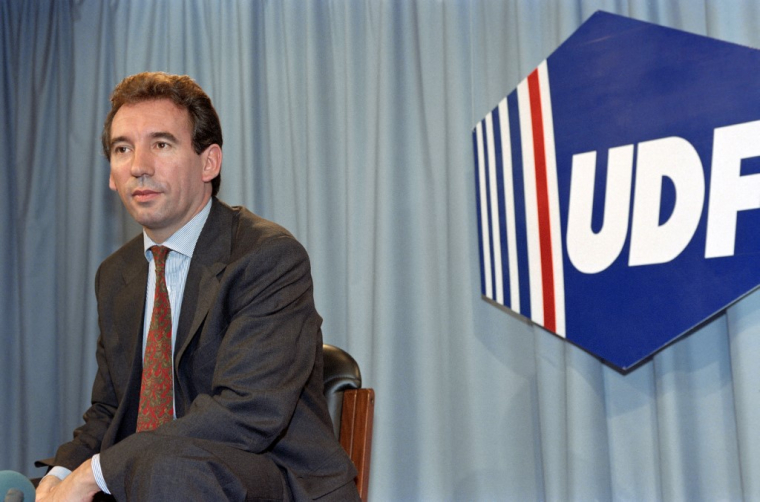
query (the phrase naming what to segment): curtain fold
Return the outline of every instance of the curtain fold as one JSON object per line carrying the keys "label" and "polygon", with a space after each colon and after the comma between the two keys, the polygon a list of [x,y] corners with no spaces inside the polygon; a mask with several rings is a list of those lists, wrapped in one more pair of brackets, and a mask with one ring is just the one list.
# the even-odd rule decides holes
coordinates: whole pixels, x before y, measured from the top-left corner
{"label": "curtain fold", "polygon": [[[64,109],[71,87],[66,78],[64,61],[71,51],[71,10],[66,3],[52,4],[45,8],[32,3],[0,5],[2,31],[3,63],[1,72],[3,113],[0,151],[6,175],[2,184],[2,230],[4,237],[2,275],[4,287],[0,293],[0,304],[5,322],[3,370],[0,377],[4,411],[1,449],[12,467],[31,463],[30,449],[43,447],[55,439],[53,423],[42,418],[46,415],[55,416],[59,410],[55,399],[58,381],[55,332],[61,299],[58,293],[61,276],[56,247],[50,243],[56,238],[60,171],[69,147],[65,133],[48,111]],[[42,395],[50,388],[51,401],[29,399],[29,395]],[[52,350],[39,351],[41,346]]]}
{"label": "curtain fold", "polygon": [[580,349],[480,299],[471,127],[597,9],[759,48],[760,9],[751,2],[651,0],[419,0],[231,1],[183,0],[0,0],[0,105],[0,159],[5,177],[0,187],[0,281],[3,350],[0,354],[0,467],[39,476],[31,462],[51,455],[80,422],[94,377],[97,322],[93,286],[97,265],[138,230],[108,187],[108,165],[100,150],[100,134],[111,88],[126,75],[149,69],[191,74],[210,94],[220,115],[225,136],[221,199],[248,208],[289,228],[309,251],[326,342],[346,348],[361,364],[365,385],[375,388],[377,396],[370,491],[372,500],[760,500],[760,392],[760,294],[754,293],[693,334],[672,345],[637,369],[623,376]]}

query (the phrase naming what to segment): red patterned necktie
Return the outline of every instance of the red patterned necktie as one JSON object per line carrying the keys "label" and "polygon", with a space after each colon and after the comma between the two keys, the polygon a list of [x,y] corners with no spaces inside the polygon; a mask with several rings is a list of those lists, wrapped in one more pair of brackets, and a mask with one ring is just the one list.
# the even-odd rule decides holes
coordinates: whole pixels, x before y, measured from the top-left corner
{"label": "red patterned necktie", "polygon": [[172,348],[171,343],[172,322],[170,305],[164,272],[166,259],[170,250],[162,246],[154,246],[150,248],[154,258],[156,278],[154,305],[145,350],[142,375],[137,432],[153,430],[159,426],[172,420],[173,414]]}

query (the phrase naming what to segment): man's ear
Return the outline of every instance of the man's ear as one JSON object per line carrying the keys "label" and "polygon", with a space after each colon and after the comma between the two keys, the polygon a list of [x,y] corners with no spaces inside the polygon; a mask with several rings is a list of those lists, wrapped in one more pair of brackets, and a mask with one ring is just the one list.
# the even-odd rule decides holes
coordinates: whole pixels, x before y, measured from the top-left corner
{"label": "man's ear", "polygon": [[216,144],[212,144],[202,152],[203,162],[202,180],[205,182],[210,182],[219,175],[222,163],[222,149]]}
{"label": "man's ear", "polygon": [[118,191],[112,173],[110,173],[109,176],[109,188],[113,191]]}

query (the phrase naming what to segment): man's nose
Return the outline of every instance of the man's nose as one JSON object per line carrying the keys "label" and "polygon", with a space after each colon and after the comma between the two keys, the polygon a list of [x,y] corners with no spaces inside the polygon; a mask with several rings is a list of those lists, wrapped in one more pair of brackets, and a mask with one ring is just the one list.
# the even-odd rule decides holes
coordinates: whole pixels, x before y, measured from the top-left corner
{"label": "man's nose", "polygon": [[133,177],[151,176],[154,170],[153,165],[153,160],[149,150],[145,149],[146,148],[135,147],[131,167],[131,173]]}

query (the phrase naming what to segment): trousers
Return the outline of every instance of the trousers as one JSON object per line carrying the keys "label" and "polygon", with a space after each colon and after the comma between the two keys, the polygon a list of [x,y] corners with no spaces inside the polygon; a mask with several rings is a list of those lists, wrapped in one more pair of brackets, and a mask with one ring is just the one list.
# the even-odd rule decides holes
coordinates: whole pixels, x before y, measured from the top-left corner
{"label": "trousers", "polygon": [[[208,501],[288,501],[292,500],[285,473],[271,460],[265,456],[244,451],[213,441],[138,432],[131,441],[144,441],[144,454],[128,465],[123,475],[123,486],[107,486],[117,500],[153,501],[164,500]],[[101,493],[96,500],[114,500]],[[110,475],[104,471],[107,484]]]}

